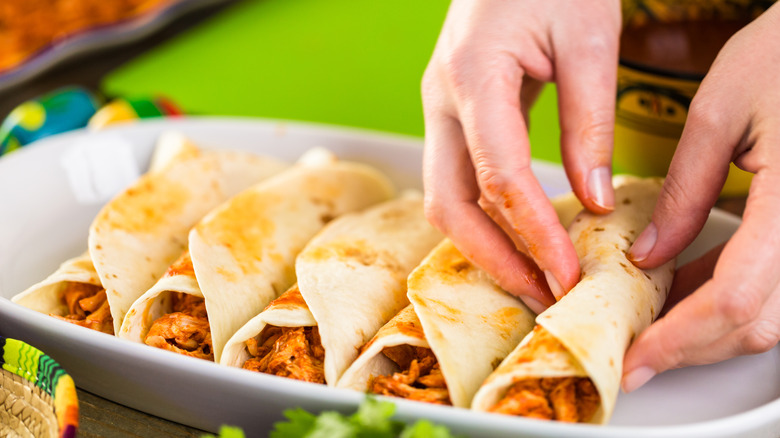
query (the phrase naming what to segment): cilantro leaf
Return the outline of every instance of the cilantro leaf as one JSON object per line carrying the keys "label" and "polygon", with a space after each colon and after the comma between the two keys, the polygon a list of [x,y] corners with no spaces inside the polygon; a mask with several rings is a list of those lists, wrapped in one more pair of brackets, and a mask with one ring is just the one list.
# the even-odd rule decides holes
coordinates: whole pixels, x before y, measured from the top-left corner
{"label": "cilantro leaf", "polygon": [[387,401],[381,401],[369,396],[361,404],[356,412],[349,416],[333,411],[325,411],[316,416],[300,408],[285,410],[284,415],[289,421],[278,422],[274,424],[274,428],[270,433],[269,438],[449,438],[454,437],[446,427],[441,425],[436,425],[425,419],[408,426],[404,422],[392,419],[396,409],[395,403]]}

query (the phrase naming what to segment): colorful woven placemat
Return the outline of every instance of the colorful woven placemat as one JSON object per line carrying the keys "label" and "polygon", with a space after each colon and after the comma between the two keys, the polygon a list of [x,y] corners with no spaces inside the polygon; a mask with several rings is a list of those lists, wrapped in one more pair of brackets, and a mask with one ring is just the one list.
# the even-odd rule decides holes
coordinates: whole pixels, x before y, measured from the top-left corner
{"label": "colorful woven placemat", "polygon": [[78,403],[75,385],[72,379],[56,361],[39,350],[21,341],[0,336],[0,394],[0,436],[14,436],[55,437],[68,438],[75,437],[78,426]]}

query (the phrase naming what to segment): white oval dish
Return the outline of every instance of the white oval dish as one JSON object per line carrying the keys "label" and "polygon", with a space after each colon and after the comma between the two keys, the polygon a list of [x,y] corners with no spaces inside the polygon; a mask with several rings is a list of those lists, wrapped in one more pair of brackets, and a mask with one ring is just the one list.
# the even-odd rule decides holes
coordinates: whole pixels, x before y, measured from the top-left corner
{"label": "white oval dish", "polygon": [[[150,121],[122,126],[98,133],[82,131],[51,137],[0,159],[0,334],[33,343],[54,357],[70,372],[79,387],[119,403],[193,427],[215,431],[223,424],[241,425],[249,436],[265,435],[285,409],[299,406],[314,412],[329,409],[350,412],[362,401],[363,394],[220,366],[134,343],[72,325],[11,303],[9,298],[52,273],[61,262],[84,251],[89,224],[106,198],[147,167],[156,137],[165,130],[178,129],[205,148],[229,148],[250,150],[292,161],[314,145],[329,148],[342,158],[367,162],[385,171],[400,188],[420,188],[422,141],[416,138],[351,129],[282,121],[247,119],[189,118]],[[663,373],[633,394],[621,394],[609,426],[570,425],[489,414],[396,399],[398,417],[405,420],[427,418],[450,426],[454,432],[476,436],[581,437],[680,437],[777,436],[780,432],[780,346],[766,353],[738,358],[712,365],[686,368]],[[714,209],[703,232],[679,259],[684,263],[727,239],[741,222],[738,217]],[[550,196],[570,190],[563,170],[555,165],[535,161],[532,168]]]}

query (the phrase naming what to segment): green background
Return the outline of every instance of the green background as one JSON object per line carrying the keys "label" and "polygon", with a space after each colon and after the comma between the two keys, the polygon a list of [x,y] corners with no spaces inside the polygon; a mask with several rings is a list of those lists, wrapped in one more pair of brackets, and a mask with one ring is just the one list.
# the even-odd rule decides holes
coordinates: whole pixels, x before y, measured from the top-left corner
{"label": "green background", "polygon": [[[107,94],[138,97],[160,94],[170,97],[189,114],[252,116],[311,121],[422,136],[424,132],[420,90],[420,81],[444,20],[449,2],[441,0],[244,0],[222,11],[206,22],[138,58],[107,76],[102,87]],[[531,143],[533,158],[560,162],[555,89],[548,84],[531,113]]]}

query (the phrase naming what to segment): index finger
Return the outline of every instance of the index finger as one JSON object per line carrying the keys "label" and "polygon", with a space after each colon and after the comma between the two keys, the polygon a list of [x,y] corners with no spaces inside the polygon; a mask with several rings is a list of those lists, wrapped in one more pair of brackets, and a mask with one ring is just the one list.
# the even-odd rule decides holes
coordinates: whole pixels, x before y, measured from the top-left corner
{"label": "index finger", "polygon": [[628,390],[635,389],[656,373],[680,366],[707,363],[728,358],[733,354],[733,346],[717,341],[727,338],[729,334],[757,318],[767,300],[780,282],[780,271],[776,267],[780,257],[780,230],[775,219],[780,212],[780,205],[777,201],[780,196],[780,177],[763,172],[756,175],[745,213],[745,220],[736,233],[725,247],[715,268],[712,279],[669,311],[667,315],[648,328],[628,350],[625,360],[624,387]]}
{"label": "index finger", "polygon": [[[579,278],[579,263],[574,247],[541,186],[532,172],[527,128],[521,111],[518,97],[523,73],[516,67],[498,67],[487,70],[494,76],[482,78],[457,99],[460,119],[479,185],[485,199],[495,205],[513,231],[519,236],[530,255],[544,273],[552,292],[559,298],[574,286]],[[497,73],[514,70],[515,74]]]}

